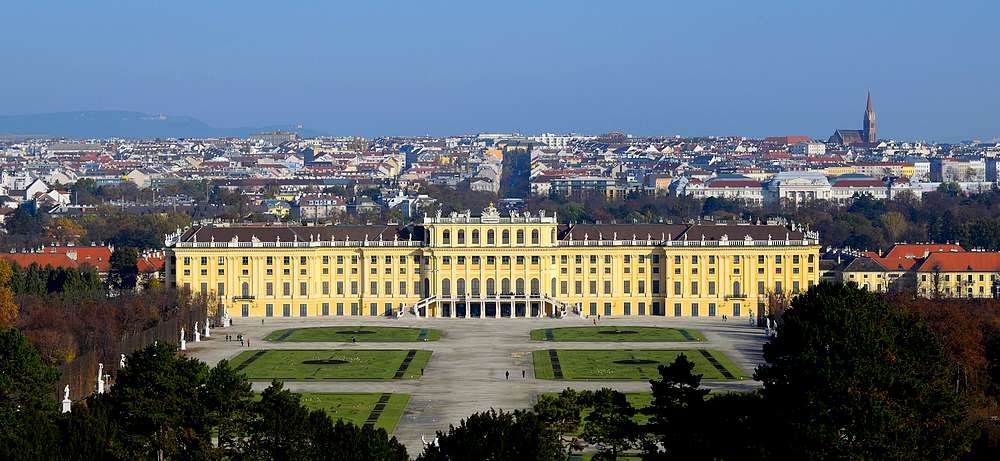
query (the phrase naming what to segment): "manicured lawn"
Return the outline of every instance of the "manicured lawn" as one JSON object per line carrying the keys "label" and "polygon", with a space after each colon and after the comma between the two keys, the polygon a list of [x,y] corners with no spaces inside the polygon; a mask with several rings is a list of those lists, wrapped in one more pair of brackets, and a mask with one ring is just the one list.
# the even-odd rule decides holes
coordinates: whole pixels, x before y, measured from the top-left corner
{"label": "manicured lawn", "polygon": [[704,341],[704,336],[699,332],[694,330],[659,327],[631,326],[586,326],[582,327],[570,327],[532,330],[530,334],[532,340],[597,342],[614,341],[636,341],[661,342],[684,341]]}
{"label": "manicured lawn", "polygon": [[[341,379],[374,380],[393,379],[409,351],[405,350],[263,350],[242,352],[231,360],[231,365],[244,374],[251,380],[267,380],[276,379],[289,381],[306,380],[334,380]],[[431,351],[416,351],[416,352],[401,378],[418,378],[431,355]],[[302,363],[311,360],[339,360],[347,363],[326,363],[314,364]]]}
{"label": "manicured lawn", "polygon": [[263,338],[268,341],[303,342],[352,342],[352,338],[358,342],[390,342],[435,341],[441,337],[441,330],[431,329],[395,327],[359,326],[341,326],[339,327],[324,327],[296,328],[276,330]]}
{"label": "manicured lawn", "polygon": [[[341,419],[359,426],[363,425],[372,413],[382,394],[376,393],[301,393],[301,403],[309,409],[324,409],[333,419]],[[389,394],[390,398],[378,418],[375,427],[385,429],[389,434],[393,432],[406,407],[410,397],[409,394]]]}
{"label": "manicured lawn", "polygon": [[[695,364],[694,373],[703,375],[704,380],[721,380],[728,379],[697,350],[557,350],[556,353],[564,379],[575,380],[646,380],[658,377],[657,364],[670,364],[681,353],[685,354],[689,360]],[[533,357],[535,376],[541,379],[556,379],[551,359],[548,350],[533,351]],[[708,351],[735,379],[742,379],[746,377],[724,354],[716,351]],[[647,360],[653,363],[615,363],[623,360]]]}

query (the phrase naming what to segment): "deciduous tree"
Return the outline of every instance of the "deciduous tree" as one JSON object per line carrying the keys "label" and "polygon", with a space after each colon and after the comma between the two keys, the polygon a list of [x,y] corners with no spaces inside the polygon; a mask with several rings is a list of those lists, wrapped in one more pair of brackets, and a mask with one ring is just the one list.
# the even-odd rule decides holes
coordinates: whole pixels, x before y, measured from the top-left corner
{"label": "deciduous tree", "polygon": [[766,364],[757,369],[755,377],[764,382],[763,395],[769,408],[773,410],[773,423],[781,437],[774,447],[782,457],[802,459],[954,459],[968,450],[974,430],[968,421],[968,400],[954,389],[954,363],[948,360],[939,340],[916,315],[891,306],[875,295],[850,285],[822,283],[793,300],[792,307],[782,317],[777,337],[763,347]]}

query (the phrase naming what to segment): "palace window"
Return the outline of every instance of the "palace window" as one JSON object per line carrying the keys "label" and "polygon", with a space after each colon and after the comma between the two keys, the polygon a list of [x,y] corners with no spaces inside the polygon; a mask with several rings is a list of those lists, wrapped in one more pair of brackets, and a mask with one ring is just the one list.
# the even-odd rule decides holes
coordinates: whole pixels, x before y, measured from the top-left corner
{"label": "palace window", "polygon": [[516,231],[516,243],[519,244],[524,244],[524,232],[521,228]]}
{"label": "palace window", "polygon": [[474,229],[471,234],[472,244],[477,245],[480,243],[480,234],[478,230]]}
{"label": "palace window", "polygon": [[539,244],[540,237],[539,232],[536,228],[531,231],[531,243],[536,245]]}
{"label": "palace window", "polygon": [[457,235],[457,242],[460,246],[465,244],[465,231],[463,230],[458,230]]}
{"label": "palace window", "polygon": [[450,231],[448,230],[444,230],[442,234],[442,240],[444,245],[449,245],[450,243]]}
{"label": "palace window", "polygon": [[487,245],[491,245],[495,244],[495,234],[494,230],[490,229],[487,232]]}
{"label": "palace window", "polygon": [[510,243],[510,235],[509,230],[503,230],[502,233],[501,243],[505,245]]}

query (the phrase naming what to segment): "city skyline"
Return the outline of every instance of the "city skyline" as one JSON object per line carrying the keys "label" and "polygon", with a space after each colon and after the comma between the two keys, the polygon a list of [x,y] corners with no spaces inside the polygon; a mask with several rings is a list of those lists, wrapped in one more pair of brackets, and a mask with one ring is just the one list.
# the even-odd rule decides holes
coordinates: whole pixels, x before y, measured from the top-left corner
{"label": "city skyline", "polygon": [[879,101],[879,134],[888,139],[954,142],[970,139],[996,140],[1000,93],[992,83],[998,65],[987,58],[989,21],[997,6],[969,0],[942,10],[930,5],[871,5],[854,2],[805,8],[784,2],[756,5],[731,4],[711,11],[699,6],[644,4],[633,9],[557,4],[489,10],[478,7],[457,9],[438,3],[415,5],[284,5],[279,10],[254,3],[200,5],[197,10],[155,5],[62,5],[53,11],[45,4],[13,5],[0,57],[13,70],[2,77],[6,115],[88,110],[125,110],[194,117],[216,127],[301,125],[335,135],[439,135],[499,131],[600,133],[619,130],[639,135],[741,135],[755,137],[802,134],[821,139],[837,128],[856,126],[858,101],[869,89]]}

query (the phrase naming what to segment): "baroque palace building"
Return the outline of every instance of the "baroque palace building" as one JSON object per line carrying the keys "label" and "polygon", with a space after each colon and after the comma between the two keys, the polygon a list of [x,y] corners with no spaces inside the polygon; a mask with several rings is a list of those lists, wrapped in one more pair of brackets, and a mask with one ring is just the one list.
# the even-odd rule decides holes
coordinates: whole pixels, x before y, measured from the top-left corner
{"label": "baroque palace building", "polygon": [[167,280],[175,285],[215,297],[229,317],[356,316],[384,316],[412,314],[422,317],[458,317],[463,318],[560,316],[569,314],[614,316],[751,316],[762,311],[768,293],[795,294],[819,282],[819,241],[816,233],[776,224],[559,224],[554,216],[511,213],[504,217],[489,205],[478,218],[467,212],[424,217],[419,224],[297,226],[279,225],[211,225],[189,228],[168,236]]}

